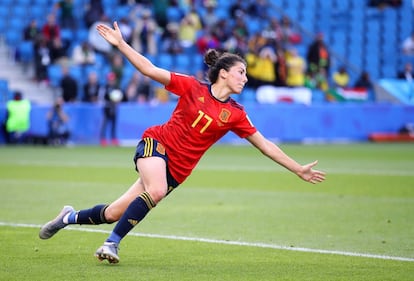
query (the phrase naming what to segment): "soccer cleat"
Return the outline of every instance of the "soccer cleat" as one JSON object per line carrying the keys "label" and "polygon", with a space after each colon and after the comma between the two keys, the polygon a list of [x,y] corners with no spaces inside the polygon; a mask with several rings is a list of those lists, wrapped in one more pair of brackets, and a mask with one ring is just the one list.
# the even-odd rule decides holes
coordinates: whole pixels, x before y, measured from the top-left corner
{"label": "soccer cleat", "polygon": [[42,226],[39,232],[39,237],[42,239],[48,239],[50,238],[60,230],[67,226],[63,221],[64,216],[69,213],[76,210],[71,206],[64,206],[63,208],[56,218]]}
{"label": "soccer cleat", "polygon": [[109,263],[114,264],[119,262],[118,251],[119,248],[117,243],[111,242],[104,242],[104,243],[95,253],[95,257],[96,257],[101,261],[105,260],[106,259]]}

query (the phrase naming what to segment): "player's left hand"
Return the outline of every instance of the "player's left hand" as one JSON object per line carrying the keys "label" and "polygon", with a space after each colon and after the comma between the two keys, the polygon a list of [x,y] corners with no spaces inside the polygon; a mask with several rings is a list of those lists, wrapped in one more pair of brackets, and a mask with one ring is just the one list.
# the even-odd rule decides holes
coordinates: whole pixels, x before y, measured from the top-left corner
{"label": "player's left hand", "polygon": [[318,170],[314,170],[313,168],[316,164],[317,166],[318,161],[315,161],[313,162],[302,166],[302,172],[301,170],[298,174],[299,177],[305,181],[309,182],[313,184],[319,183],[324,181],[326,177],[325,178],[326,174],[323,172]]}
{"label": "player's left hand", "polygon": [[97,30],[101,36],[111,44],[116,47],[118,47],[121,43],[123,41],[122,34],[120,30],[116,21],[113,23],[114,28],[111,28],[111,27],[104,24],[98,24],[97,29]]}

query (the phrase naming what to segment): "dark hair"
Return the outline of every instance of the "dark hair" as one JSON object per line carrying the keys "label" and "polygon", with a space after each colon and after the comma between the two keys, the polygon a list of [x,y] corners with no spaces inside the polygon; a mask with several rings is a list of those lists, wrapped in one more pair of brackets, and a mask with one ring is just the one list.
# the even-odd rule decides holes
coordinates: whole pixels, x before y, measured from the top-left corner
{"label": "dark hair", "polygon": [[230,68],[235,65],[236,62],[240,62],[247,66],[246,61],[239,55],[227,52],[221,52],[214,49],[210,49],[206,51],[204,57],[204,61],[207,65],[209,67],[207,75],[208,78],[211,83],[215,83],[218,79],[219,71],[222,69],[229,71]]}

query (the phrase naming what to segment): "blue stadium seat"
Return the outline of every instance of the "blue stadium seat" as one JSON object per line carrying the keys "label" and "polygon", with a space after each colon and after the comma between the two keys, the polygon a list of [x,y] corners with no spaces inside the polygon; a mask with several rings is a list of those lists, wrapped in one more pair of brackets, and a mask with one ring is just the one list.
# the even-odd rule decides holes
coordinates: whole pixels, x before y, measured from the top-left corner
{"label": "blue stadium seat", "polygon": [[14,49],[22,42],[22,33],[20,32],[16,32],[16,30],[11,29],[7,29],[5,35],[5,41],[8,46]]}
{"label": "blue stadium seat", "polygon": [[29,63],[33,61],[34,59],[34,45],[32,41],[23,41],[23,42],[19,44],[18,49],[20,57],[20,61],[24,63]]}
{"label": "blue stadium seat", "polygon": [[52,64],[48,66],[47,71],[48,76],[50,84],[53,87],[58,87],[61,79],[62,77],[62,70],[60,65],[56,64]]}
{"label": "blue stadium seat", "polygon": [[159,67],[167,69],[171,69],[173,66],[173,56],[167,53],[160,53],[157,58],[157,62]]}
{"label": "blue stadium seat", "polygon": [[0,79],[0,101],[1,103],[5,103],[9,100],[10,92],[8,84],[8,80],[4,79]]}

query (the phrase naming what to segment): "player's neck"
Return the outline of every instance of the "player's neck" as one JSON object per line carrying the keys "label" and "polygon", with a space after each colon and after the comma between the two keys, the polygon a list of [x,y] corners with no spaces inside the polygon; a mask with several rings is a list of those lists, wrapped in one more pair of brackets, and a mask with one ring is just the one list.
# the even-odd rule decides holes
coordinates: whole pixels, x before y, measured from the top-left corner
{"label": "player's neck", "polygon": [[214,85],[211,85],[211,92],[214,97],[218,100],[222,101],[226,101],[229,97],[229,95],[230,95],[226,89],[216,84],[212,84]]}

